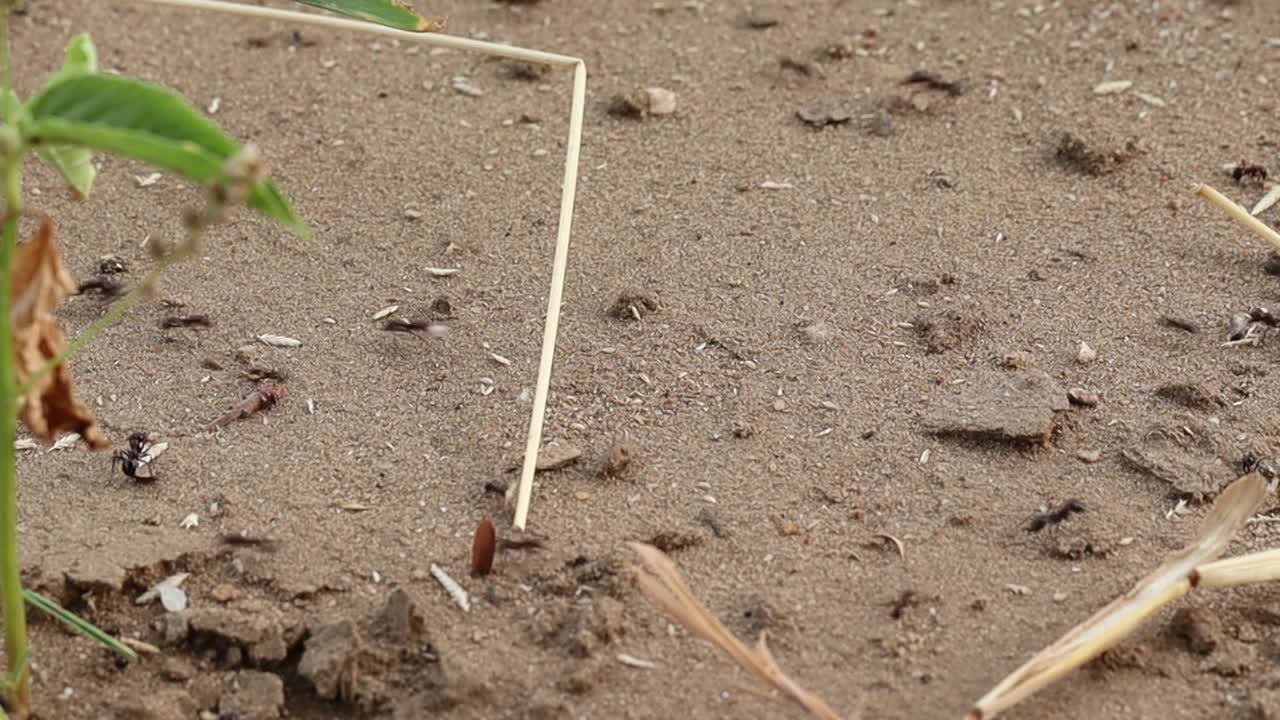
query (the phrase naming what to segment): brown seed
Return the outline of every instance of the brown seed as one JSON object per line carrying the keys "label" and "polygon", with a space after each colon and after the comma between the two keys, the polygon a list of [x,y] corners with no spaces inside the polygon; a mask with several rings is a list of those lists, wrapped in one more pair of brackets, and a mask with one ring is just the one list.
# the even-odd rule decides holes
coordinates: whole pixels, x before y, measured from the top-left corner
{"label": "brown seed", "polygon": [[484,518],[476,529],[473,541],[471,560],[471,577],[480,577],[489,574],[492,568],[496,547],[496,530],[490,519]]}

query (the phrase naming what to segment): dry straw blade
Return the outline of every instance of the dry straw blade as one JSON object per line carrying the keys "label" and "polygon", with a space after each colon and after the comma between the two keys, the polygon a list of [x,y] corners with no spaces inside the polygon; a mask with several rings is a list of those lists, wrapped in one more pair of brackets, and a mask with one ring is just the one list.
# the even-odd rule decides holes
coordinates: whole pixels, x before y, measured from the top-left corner
{"label": "dry straw blade", "polygon": [[1042,689],[1119,642],[1156,611],[1186,593],[1202,580],[1205,563],[1217,558],[1261,504],[1267,492],[1264,478],[1255,472],[1236,480],[1221,495],[1203,524],[1195,542],[1173,555],[1126,594],[1116,599],[1041,652],[1009,676],[976,703],[965,720],[988,720]]}
{"label": "dry straw blade", "polygon": [[813,717],[823,720],[839,720],[839,715],[820,698],[801,687],[781,670],[768,649],[764,634],[760,637],[754,649],[749,648],[737,638],[697,600],[670,559],[659,550],[647,544],[629,543],[630,547],[640,556],[640,565],[632,568],[638,584],[645,596],[694,635],[717,646],[739,665],[787,696],[803,708]]}
{"label": "dry straw blade", "polygon": [[1210,186],[1201,183],[1198,187],[1198,194],[1206,199],[1227,213],[1230,217],[1268,242],[1278,251],[1280,251],[1280,234],[1252,215],[1243,207],[1226,197]]}
{"label": "dry straw blade", "polygon": [[1213,562],[1197,568],[1198,582],[1197,587],[1205,587],[1222,588],[1280,580],[1280,549],[1270,550]]}

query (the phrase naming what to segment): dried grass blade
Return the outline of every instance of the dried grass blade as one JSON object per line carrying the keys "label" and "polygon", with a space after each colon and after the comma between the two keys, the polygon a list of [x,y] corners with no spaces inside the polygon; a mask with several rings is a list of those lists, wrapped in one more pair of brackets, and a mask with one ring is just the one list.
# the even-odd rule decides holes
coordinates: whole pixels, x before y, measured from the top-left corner
{"label": "dried grass blade", "polygon": [[1226,197],[1208,185],[1201,184],[1198,188],[1198,194],[1205,198],[1225,212],[1239,224],[1249,229],[1267,242],[1280,251],[1280,234],[1252,215],[1242,207]]}
{"label": "dried grass blade", "polygon": [[1198,587],[1208,587],[1221,588],[1280,580],[1280,549],[1274,549],[1217,561],[1198,567],[1196,571],[1199,577]]}
{"label": "dried grass blade", "polygon": [[753,651],[737,638],[697,600],[670,559],[658,549],[642,543],[629,543],[630,547],[640,556],[641,564],[631,569],[642,592],[652,602],[694,635],[717,646],[739,665],[789,697],[812,716],[821,720],[839,720],[839,715],[821,699],[800,686],[782,671],[767,648],[763,633]]}
{"label": "dried grass blade", "polygon": [[1189,591],[1200,580],[1196,569],[1220,555],[1234,536],[1261,504],[1266,494],[1266,482],[1259,473],[1252,473],[1235,481],[1222,493],[1205,521],[1195,542],[1169,558],[1128,592],[1113,601],[1020,667],[976,703],[967,716],[968,720],[988,720],[1045,687],[1119,642],[1154,612]]}

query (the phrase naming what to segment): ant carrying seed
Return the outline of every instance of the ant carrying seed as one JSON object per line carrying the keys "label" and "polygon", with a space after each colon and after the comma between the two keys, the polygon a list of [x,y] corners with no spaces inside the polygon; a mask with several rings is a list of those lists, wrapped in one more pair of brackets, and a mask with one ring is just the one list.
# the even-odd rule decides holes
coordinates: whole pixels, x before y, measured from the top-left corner
{"label": "ant carrying seed", "polygon": [[146,475],[139,474],[142,468],[148,465],[153,458],[151,451],[153,446],[146,432],[133,432],[128,437],[128,449],[114,451],[112,458],[112,472],[119,465],[124,475],[137,482],[150,482],[157,479],[153,472]]}
{"label": "ant carrying seed", "polygon": [[1242,183],[1247,179],[1252,180],[1260,184],[1266,180],[1268,176],[1267,170],[1262,165],[1248,163],[1244,161],[1240,161],[1232,170],[1232,178],[1238,183]]}
{"label": "ant carrying seed", "polygon": [[1075,499],[1069,499],[1059,507],[1048,512],[1036,515],[1029,521],[1025,528],[1027,532],[1037,532],[1048,526],[1056,525],[1068,519],[1072,514],[1086,512],[1086,507],[1082,501]]}

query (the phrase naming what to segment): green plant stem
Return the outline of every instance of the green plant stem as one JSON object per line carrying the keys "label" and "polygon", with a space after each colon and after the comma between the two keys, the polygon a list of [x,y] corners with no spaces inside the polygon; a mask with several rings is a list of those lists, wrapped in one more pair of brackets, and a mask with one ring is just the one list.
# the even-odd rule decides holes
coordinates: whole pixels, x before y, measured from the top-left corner
{"label": "green plant stem", "polygon": [[11,79],[9,37],[9,19],[13,4],[13,0],[0,0],[0,94],[12,88]]}
{"label": "green plant stem", "polygon": [[25,719],[29,705],[29,675],[26,663],[28,653],[25,608],[22,590],[17,538],[17,498],[15,452],[15,443],[18,408],[10,311],[11,278],[9,272],[17,241],[17,229],[22,205],[21,196],[20,157],[6,159],[3,168],[3,190],[7,220],[3,227],[3,237],[0,243],[0,601],[3,611],[5,647],[12,684],[10,688],[9,707],[15,717]]}

